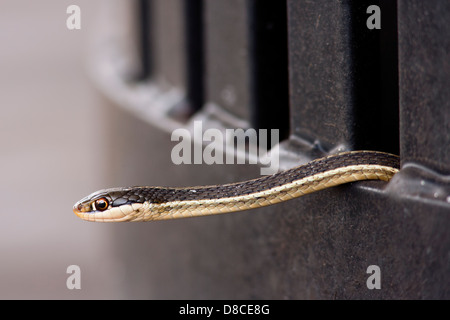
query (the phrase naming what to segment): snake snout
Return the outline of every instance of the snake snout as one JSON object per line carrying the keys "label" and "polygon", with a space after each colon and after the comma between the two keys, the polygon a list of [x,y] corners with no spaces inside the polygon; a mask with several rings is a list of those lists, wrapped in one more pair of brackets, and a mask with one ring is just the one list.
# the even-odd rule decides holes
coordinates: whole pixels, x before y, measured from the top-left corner
{"label": "snake snout", "polygon": [[81,202],[77,202],[73,207],[73,212],[78,216],[83,213],[85,213],[89,211],[89,207],[88,206],[84,204],[80,201]]}
{"label": "snake snout", "polygon": [[82,205],[80,203],[76,203],[73,207],[73,211],[76,215],[80,214],[82,209]]}

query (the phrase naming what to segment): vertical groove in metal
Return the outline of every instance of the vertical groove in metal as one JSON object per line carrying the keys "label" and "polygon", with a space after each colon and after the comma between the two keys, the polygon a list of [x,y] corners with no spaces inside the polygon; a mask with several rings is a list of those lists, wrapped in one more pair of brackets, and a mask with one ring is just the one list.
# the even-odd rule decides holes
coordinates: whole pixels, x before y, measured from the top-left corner
{"label": "vertical groove in metal", "polygon": [[[352,79],[353,84],[352,93],[354,120],[354,149],[367,149],[384,151],[399,154],[399,139],[398,90],[397,41],[397,26],[396,1],[388,0],[359,0],[350,2],[351,47]],[[380,8],[381,16],[381,29],[369,29],[366,24],[372,13],[367,13],[367,8],[372,5],[376,5]]]}
{"label": "vertical groove in metal", "polygon": [[286,1],[266,1],[248,0],[249,46],[249,55],[251,102],[251,109],[250,114],[252,126],[257,129],[280,129],[280,139],[288,138],[289,133],[289,103],[287,47],[287,8]]}
{"label": "vertical groove in metal", "polygon": [[151,29],[151,0],[138,0],[137,7],[137,20],[139,37],[140,53],[140,64],[141,66],[139,74],[136,75],[137,80],[144,80],[149,78],[152,74],[152,59],[151,48],[152,44]]}
{"label": "vertical groove in metal", "polygon": [[186,65],[186,84],[187,82],[186,95],[187,101],[192,112],[198,111],[202,106],[204,102],[204,80],[203,27],[203,0],[183,0],[184,8],[185,29],[186,49],[185,61]]}

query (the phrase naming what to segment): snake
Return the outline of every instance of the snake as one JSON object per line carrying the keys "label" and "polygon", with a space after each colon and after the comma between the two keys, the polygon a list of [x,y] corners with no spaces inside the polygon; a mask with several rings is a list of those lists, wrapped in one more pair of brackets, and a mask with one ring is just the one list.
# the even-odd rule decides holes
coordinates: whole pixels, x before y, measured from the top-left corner
{"label": "snake", "polygon": [[99,190],[76,202],[73,208],[74,213],[80,218],[87,221],[100,222],[150,221],[202,216],[234,212],[263,207],[294,199],[304,195],[347,183],[365,180],[377,180],[388,181],[399,171],[400,165],[399,156],[377,151],[347,151],[323,157],[284,171],[250,180],[245,181],[219,185],[188,187],[157,187],[145,186],[113,188]]}

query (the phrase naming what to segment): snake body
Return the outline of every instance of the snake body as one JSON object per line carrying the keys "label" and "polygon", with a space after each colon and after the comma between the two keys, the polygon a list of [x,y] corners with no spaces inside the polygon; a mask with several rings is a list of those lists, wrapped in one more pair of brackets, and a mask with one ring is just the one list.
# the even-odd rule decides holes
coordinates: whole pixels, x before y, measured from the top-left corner
{"label": "snake body", "polygon": [[242,182],[220,185],[179,188],[157,187],[135,187],[106,189],[95,192],[79,201],[75,204],[73,210],[76,215],[84,220],[105,222],[128,221],[148,221],[200,216],[240,211],[267,206],[299,197],[306,194],[350,182],[373,179],[378,180],[389,181],[399,169],[399,160],[398,156],[386,153],[373,151],[351,151],[329,156],[312,161],[308,163],[276,174]]}

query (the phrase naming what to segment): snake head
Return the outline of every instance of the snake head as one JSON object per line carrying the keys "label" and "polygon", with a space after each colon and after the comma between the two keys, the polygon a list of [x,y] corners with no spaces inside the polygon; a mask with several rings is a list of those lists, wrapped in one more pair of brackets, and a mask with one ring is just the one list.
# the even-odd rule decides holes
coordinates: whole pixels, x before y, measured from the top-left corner
{"label": "snake head", "polygon": [[111,188],[109,189],[104,189],[93,193],[75,203],[73,207],[73,212],[81,219],[89,221],[101,221],[105,222],[112,221],[127,221],[133,217],[126,215],[135,209],[131,206],[132,202],[135,207],[141,207],[143,203],[136,203],[134,202],[144,200],[129,193],[128,191],[134,188]]}
{"label": "snake head", "polygon": [[110,190],[106,189],[105,190],[101,190],[91,194],[77,202],[73,207],[74,212],[79,218],[86,219],[86,214],[96,214],[101,213],[111,208],[112,200],[110,194]]}

